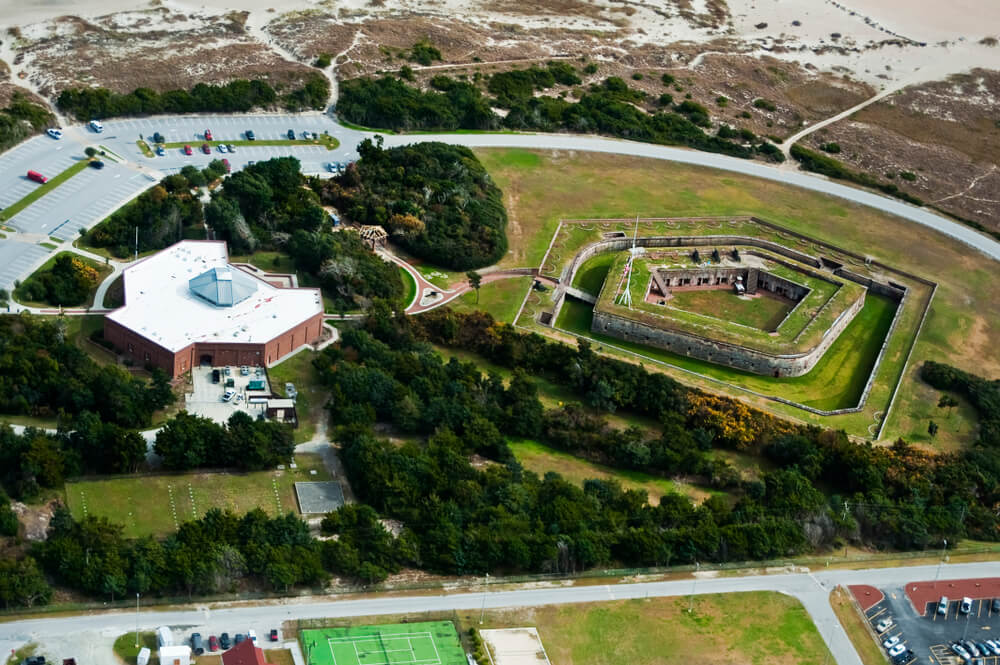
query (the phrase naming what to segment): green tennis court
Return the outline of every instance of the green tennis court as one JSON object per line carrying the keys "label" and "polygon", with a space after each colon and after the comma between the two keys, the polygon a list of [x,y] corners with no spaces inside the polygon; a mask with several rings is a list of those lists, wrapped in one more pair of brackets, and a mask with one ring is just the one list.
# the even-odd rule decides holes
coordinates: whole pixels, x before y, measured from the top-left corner
{"label": "green tennis court", "polygon": [[310,629],[302,631],[303,649],[306,654],[308,665],[468,665],[453,622],[445,621],[401,624],[374,625],[344,628]]}

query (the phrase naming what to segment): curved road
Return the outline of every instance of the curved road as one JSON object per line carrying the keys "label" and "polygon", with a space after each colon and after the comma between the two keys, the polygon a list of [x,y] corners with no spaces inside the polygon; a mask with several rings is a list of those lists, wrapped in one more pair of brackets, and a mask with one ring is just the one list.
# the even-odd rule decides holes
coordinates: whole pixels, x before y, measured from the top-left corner
{"label": "curved road", "polygon": [[[431,595],[371,595],[340,600],[317,597],[276,601],[254,606],[232,606],[213,609],[203,605],[173,610],[141,612],[116,611],[18,621],[0,624],[0,649],[14,648],[28,641],[36,641],[46,645],[93,644],[97,637],[101,644],[86,662],[113,662],[111,643],[114,637],[137,629],[152,630],[161,625],[183,627],[185,632],[199,631],[204,635],[251,627],[261,634],[289,619],[329,618],[468,609],[521,607],[667,596],[754,591],[776,591],[793,596],[803,603],[839,665],[863,665],[829,603],[829,594],[837,585],[868,584],[880,587],[900,587],[909,582],[934,578],[938,566],[920,566],[861,570],[833,570],[820,572],[689,579],[685,580],[504,590]],[[1000,567],[996,562],[947,565],[942,575],[944,579],[996,576]],[[76,654],[48,653],[60,658]],[[752,611],[751,607],[739,607],[739,611]]]}

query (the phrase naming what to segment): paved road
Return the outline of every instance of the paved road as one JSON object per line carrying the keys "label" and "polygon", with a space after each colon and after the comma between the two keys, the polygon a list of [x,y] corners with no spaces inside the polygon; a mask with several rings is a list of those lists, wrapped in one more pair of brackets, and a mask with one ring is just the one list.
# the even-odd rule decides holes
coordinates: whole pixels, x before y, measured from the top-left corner
{"label": "paved road", "polygon": [[[58,658],[81,654],[55,651],[83,644],[101,644],[87,662],[112,662],[110,645],[114,636],[139,628],[146,631],[164,624],[212,635],[222,631],[238,632],[250,626],[260,633],[289,619],[359,616],[465,609],[520,607],[666,596],[753,591],[778,591],[798,598],[809,612],[839,665],[861,665],[861,661],[828,603],[829,592],[839,584],[866,583],[881,586],[902,586],[907,582],[933,578],[937,566],[917,567],[766,575],[641,583],[522,589],[500,591],[433,595],[396,595],[345,600],[309,599],[291,599],[275,604],[214,609],[201,605],[179,610],[142,612],[137,618],[135,612],[119,611],[28,620],[0,624],[0,650],[14,648],[28,641],[37,641],[50,646],[48,655]],[[998,563],[969,563],[944,566],[942,580],[997,575]],[[753,607],[738,607],[742,611],[752,611]]]}

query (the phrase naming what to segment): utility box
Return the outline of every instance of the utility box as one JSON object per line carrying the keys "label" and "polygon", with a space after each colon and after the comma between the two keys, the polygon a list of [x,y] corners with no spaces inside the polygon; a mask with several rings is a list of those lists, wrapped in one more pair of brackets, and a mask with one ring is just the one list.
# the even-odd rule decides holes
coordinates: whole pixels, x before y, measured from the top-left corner
{"label": "utility box", "polygon": [[143,647],[139,652],[137,656],[137,665],[148,665],[150,659],[151,653],[149,647]]}
{"label": "utility box", "polygon": [[174,645],[173,644],[173,640],[170,628],[166,626],[162,626],[156,629],[157,643],[160,648]]}

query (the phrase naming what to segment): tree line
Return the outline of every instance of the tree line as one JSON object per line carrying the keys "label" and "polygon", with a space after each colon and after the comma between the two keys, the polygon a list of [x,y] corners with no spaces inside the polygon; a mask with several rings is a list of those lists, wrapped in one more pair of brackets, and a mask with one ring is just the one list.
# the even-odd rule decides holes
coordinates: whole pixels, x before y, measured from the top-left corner
{"label": "tree line", "polygon": [[35,134],[52,125],[55,117],[44,107],[32,102],[20,92],[16,92],[6,107],[0,108],[0,152],[7,150],[23,140]]}
{"label": "tree line", "polygon": [[500,191],[477,158],[468,148],[433,142],[383,149],[380,136],[374,142],[367,138],[357,147],[361,160],[348,168],[346,173],[323,183],[319,191],[323,202],[334,206],[355,223],[384,226],[394,240],[413,254],[437,265],[456,270],[484,267],[497,262],[507,251],[506,227],[507,217]]}
{"label": "tree line", "polygon": [[56,101],[57,108],[79,120],[99,119],[135,115],[235,112],[244,113],[255,109],[281,107],[289,111],[320,110],[324,109],[330,93],[328,80],[320,74],[312,74],[298,87],[282,93],[263,80],[238,79],[222,85],[198,83],[189,90],[177,89],[158,92],[149,88],[138,88],[127,94],[116,93],[106,88],[73,88],[62,91]]}
{"label": "tree line", "polygon": [[[784,161],[784,156],[774,144],[749,132],[738,132],[724,125],[716,135],[705,131],[711,124],[707,109],[689,99],[675,105],[669,94],[651,102],[643,91],[630,88],[620,77],[611,77],[587,87],[573,89],[575,102],[560,96],[538,94],[557,84],[576,85],[581,81],[570,64],[559,62],[540,67],[496,73],[484,83],[490,98],[482,93],[479,76],[472,82],[439,75],[430,79],[430,89],[424,91],[392,76],[364,77],[341,82],[337,111],[341,117],[353,123],[398,131],[471,129],[476,130],[506,129],[595,133],[651,143],[677,145],[749,159],[759,154],[772,161]],[[494,111],[494,107],[505,109],[502,116]]]}

